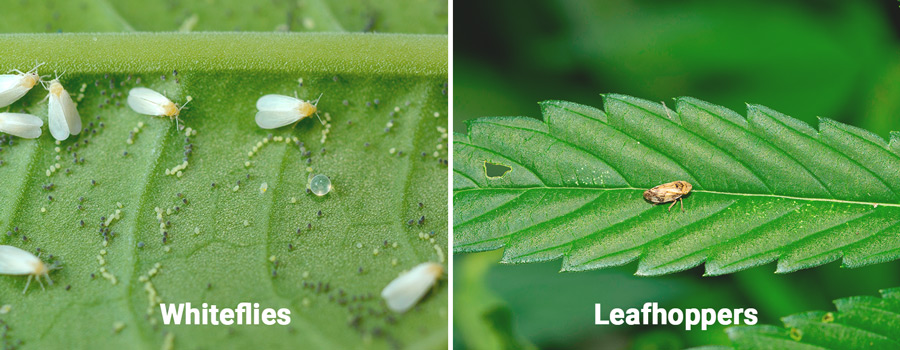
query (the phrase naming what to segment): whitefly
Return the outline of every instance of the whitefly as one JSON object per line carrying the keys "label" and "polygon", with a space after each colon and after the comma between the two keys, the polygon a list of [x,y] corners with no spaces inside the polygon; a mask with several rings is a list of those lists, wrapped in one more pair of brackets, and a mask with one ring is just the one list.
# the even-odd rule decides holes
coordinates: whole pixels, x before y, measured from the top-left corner
{"label": "whitefly", "polygon": [[69,94],[64,88],[58,79],[54,79],[47,85],[49,105],[48,114],[48,122],[51,135],[57,140],[61,141],[66,139],[71,135],[76,135],[80,133],[82,126],[82,121],[74,103]]}
{"label": "whitefly", "polygon": [[13,246],[4,245],[0,245],[0,274],[11,275],[25,275],[29,276],[23,294],[27,291],[32,279],[36,279],[44,290],[43,282],[41,282],[40,277],[45,277],[48,283],[52,285],[52,281],[49,276],[49,272],[58,268],[58,265],[46,265],[40,258],[29,252]]}
{"label": "whitefly", "polygon": [[443,275],[444,269],[442,265],[434,262],[425,262],[414,267],[409,271],[401,275],[389,283],[382,291],[381,295],[390,309],[395,312],[402,313],[407,311],[419,302]]}
{"label": "whitefly", "polygon": [[[317,105],[322,95],[314,101],[307,101],[294,97],[275,94],[269,94],[259,98],[256,104],[258,111],[254,119],[260,128],[267,129],[273,129],[296,123],[301,120],[316,114],[318,110]],[[320,119],[320,123],[325,124]]]}
{"label": "whitefly", "polygon": [[17,73],[0,75],[0,107],[5,107],[17,101],[30,91],[35,85],[42,80],[36,70],[44,63],[41,63],[28,72],[22,72],[18,70],[11,70],[10,73]]}

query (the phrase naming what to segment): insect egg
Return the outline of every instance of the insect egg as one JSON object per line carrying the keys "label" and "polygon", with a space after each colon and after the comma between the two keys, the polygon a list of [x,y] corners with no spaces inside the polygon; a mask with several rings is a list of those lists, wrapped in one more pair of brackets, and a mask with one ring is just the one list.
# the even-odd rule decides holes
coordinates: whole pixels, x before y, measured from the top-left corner
{"label": "insect egg", "polygon": [[330,179],[326,175],[318,174],[310,178],[308,185],[309,190],[313,193],[318,196],[323,196],[327,194],[331,191],[332,187]]}

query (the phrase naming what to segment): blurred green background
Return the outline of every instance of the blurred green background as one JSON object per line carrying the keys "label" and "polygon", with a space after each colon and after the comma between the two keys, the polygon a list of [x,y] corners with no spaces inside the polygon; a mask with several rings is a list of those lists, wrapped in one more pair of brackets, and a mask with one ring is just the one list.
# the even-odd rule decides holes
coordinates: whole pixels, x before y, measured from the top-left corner
{"label": "blurred green background", "polygon": [[[898,1],[758,1],[750,2],[631,0],[588,1],[558,0],[525,3],[509,0],[455,1],[454,48],[454,129],[465,133],[465,120],[485,116],[527,116],[540,118],[538,100],[561,99],[600,107],[600,93],[615,92],[666,102],[677,96],[691,96],[726,106],[744,115],[746,103],[763,104],[816,126],[818,115],[868,129],[886,138],[891,130],[900,130],[900,10]],[[761,323],[781,325],[780,316],[811,310],[834,310],[830,300],[853,295],[875,295],[878,289],[900,286],[900,263],[896,262],[849,270],[841,268],[839,262],[786,275],[774,275],[774,263],[726,276],[702,277],[703,267],[663,277],[635,277],[636,263],[618,268],[580,273],[558,273],[560,262],[509,266],[496,264],[500,253],[456,254],[454,268],[454,343],[455,349],[534,346],[546,349],[681,349],[686,347],[729,343],[722,327],[685,332],[681,326],[625,327],[593,326],[593,304],[599,302],[610,307],[638,307],[647,301],[659,301],[662,307],[757,308]]]}

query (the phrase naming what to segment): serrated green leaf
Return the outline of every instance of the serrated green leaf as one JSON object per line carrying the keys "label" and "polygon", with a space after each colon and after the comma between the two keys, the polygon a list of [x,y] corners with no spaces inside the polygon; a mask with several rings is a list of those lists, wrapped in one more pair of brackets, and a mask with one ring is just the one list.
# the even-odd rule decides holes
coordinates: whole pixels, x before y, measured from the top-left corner
{"label": "serrated green leaf", "polygon": [[[77,102],[86,130],[56,145],[47,131],[35,141],[3,136],[0,173],[0,243],[53,255],[64,267],[49,274],[55,283],[43,290],[34,284],[23,296],[24,276],[0,276],[0,305],[11,305],[0,317],[9,328],[1,341],[27,348],[160,348],[173,333],[177,348],[219,347],[378,348],[442,348],[447,344],[447,287],[443,281],[413,309],[403,315],[388,311],[379,295],[382,288],[402,271],[425,261],[439,261],[446,250],[447,194],[446,140],[439,130],[447,126],[447,37],[422,35],[336,34],[81,34],[0,36],[2,69],[29,69],[37,62],[46,62],[40,73],[65,72],[60,80]],[[290,308],[292,323],[286,326],[165,326],[150,291],[167,303],[207,303],[230,308],[249,301],[266,308]],[[324,94],[318,106],[328,128],[312,117],[292,127],[263,131],[254,121],[256,99],[268,93],[294,95],[307,100]],[[180,104],[193,97],[179,118],[198,133],[187,137],[171,120],[139,115],[126,106],[127,91],[136,86],[154,88]],[[38,86],[10,109],[46,117],[45,91]],[[335,189],[322,198],[306,193],[309,174],[328,175]],[[110,222],[107,246],[99,224],[119,211],[121,218]],[[180,178],[165,171],[185,162],[189,161]]]}
{"label": "serrated green leaf", "polygon": [[[749,105],[747,118],[723,107],[688,97],[676,99],[674,111],[659,103],[614,94],[604,96],[604,110],[564,101],[548,101],[541,104],[544,121],[527,118],[482,118],[469,122],[467,134],[454,135],[454,251],[461,252],[504,248],[503,262],[519,263],[563,258],[563,270],[576,271],[626,264],[639,259],[638,275],[659,275],[683,270],[705,263],[707,275],[725,274],[778,260],[777,272],[789,272],[841,259],[848,268],[900,258],[900,142],[894,138],[889,143],[868,131],[822,118],[818,130],[796,119],[759,105]],[[679,179],[693,184],[693,192],[684,198],[685,212],[649,204],[641,196],[646,189]],[[483,170],[485,161],[513,169],[503,177],[487,177]]]}
{"label": "serrated green leaf", "polygon": [[838,311],[827,312],[817,311],[792,315],[782,318],[785,328],[768,325],[738,326],[728,328],[727,332],[735,349],[783,349],[787,350],[802,349],[895,349],[900,347],[900,302],[896,293],[897,289],[883,290],[880,298],[868,296],[851,297],[834,301]]}

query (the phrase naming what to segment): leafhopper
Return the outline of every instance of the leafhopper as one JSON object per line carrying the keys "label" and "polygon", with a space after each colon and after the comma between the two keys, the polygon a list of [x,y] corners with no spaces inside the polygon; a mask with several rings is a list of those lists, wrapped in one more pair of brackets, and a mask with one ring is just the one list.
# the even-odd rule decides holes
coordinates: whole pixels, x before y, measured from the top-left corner
{"label": "leafhopper", "polygon": [[672,202],[668,209],[669,210],[674,206],[676,202],[681,202],[681,209],[684,210],[682,197],[688,194],[692,189],[692,185],[685,181],[676,181],[659,185],[648,190],[643,193],[644,199],[654,204],[658,204]]}

